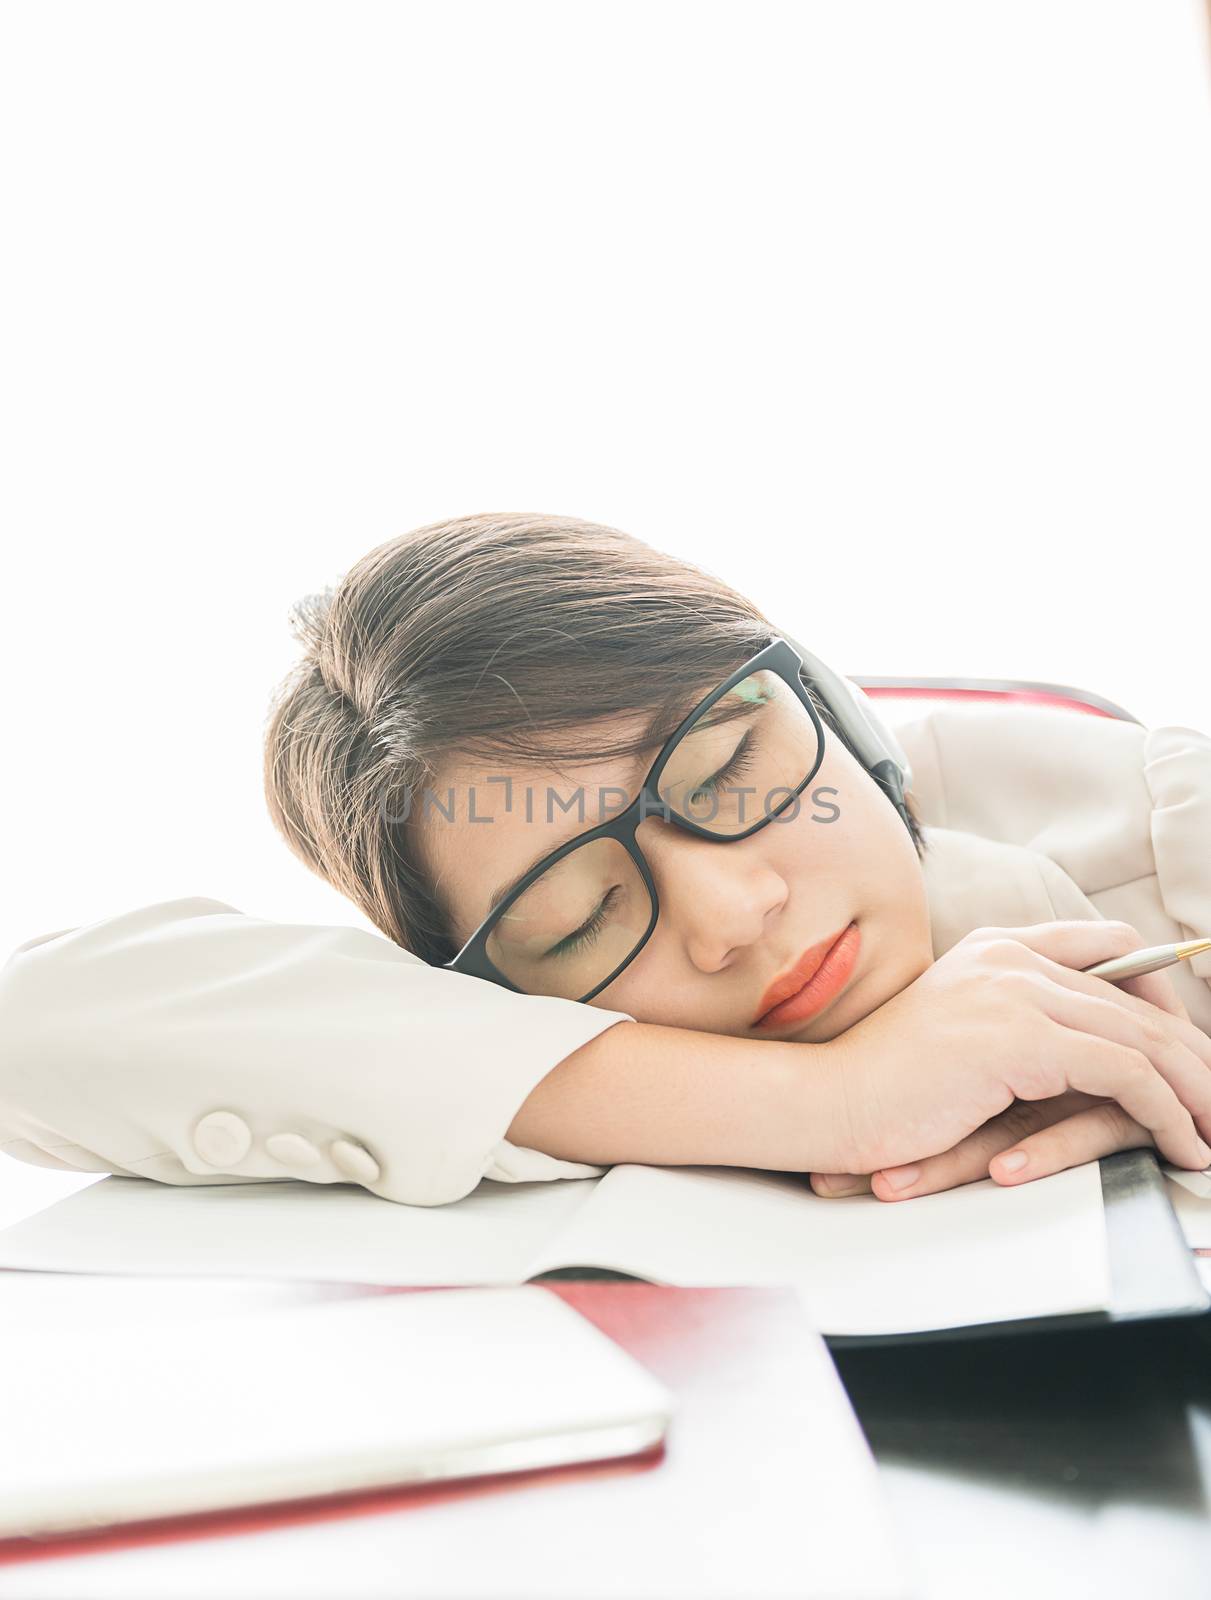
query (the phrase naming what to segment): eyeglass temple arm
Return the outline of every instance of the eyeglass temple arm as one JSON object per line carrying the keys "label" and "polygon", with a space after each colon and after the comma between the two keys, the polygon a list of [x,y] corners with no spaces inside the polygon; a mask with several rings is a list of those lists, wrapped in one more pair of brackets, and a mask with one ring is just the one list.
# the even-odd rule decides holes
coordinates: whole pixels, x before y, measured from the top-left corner
{"label": "eyeglass temple arm", "polygon": [[800,657],[806,674],[818,691],[865,765],[899,811],[904,814],[904,794],[911,788],[912,774],[908,758],[890,728],[878,721],[864,704],[859,690],[784,630],[781,635]]}

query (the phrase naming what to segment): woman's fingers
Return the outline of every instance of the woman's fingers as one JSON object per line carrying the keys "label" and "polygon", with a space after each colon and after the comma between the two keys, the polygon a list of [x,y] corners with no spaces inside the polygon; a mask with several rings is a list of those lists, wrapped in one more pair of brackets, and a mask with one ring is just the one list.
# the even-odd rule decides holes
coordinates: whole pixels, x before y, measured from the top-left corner
{"label": "woman's fingers", "polygon": [[[1035,952],[1060,971],[1051,974],[1094,993],[1109,981],[1091,977],[1082,970],[1114,955],[1125,955],[1147,947],[1149,941],[1130,923],[1112,920],[1099,921],[1072,919],[1000,930]],[[1164,970],[1112,985],[1117,991],[1129,993],[1189,1023],[1189,1014],[1178,994],[1169,970]]]}
{"label": "woman's fingers", "polygon": [[1053,1122],[1060,1122],[1079,1110],[1103,1103],[1091,1096],[1073,1091],[1040,1102],[1018,1101],[949,1150],[924,1159],[910,1166],[883,1169],[870,1175],[812,1173],[809,1178],[813,1191],[821,1197],[832,1198],[872,1192],[881,1200],[903,1199],[936,1192],[989,1177],[988,1161],[1022,1139]]}
{"label": "woman's fingers", "polygon": [[1104,1102],[1075,1114],[1019,1141],[1012,1150],[1002,1152],[991,1161],[988,1175],[1002,1185],[1009,1186],[1037,1179],[1121,1150],[1154,1146],[1155,1142],[1149,1132],[1114,1102]]}
{"label": "woman's fingers", "polygon": [[[1175,1017],[1159,1015],[1151,1006],[1128,995],[1129,1005],[1060,985],[1050,985],[1044,1007],[1055,1022],[1086,1034],[1099,1048],[1084,1056],[1069,1075],[1068,1086],[1104,1098],[1117,1100],[1127,1114],[1149,1131],[1158,1149],[1175,1165],[1204,1169],[1211,1161],[1211,1149],[1204,1141],[1211,1136],[1211,1075],[1205,1055],[1211,1043],[1200,1029]],[[1202,1047],[1192,1048],[1185,1040],[1192,1034],[1202,1039]],[[1020,1098],[1036,1098],[1015,1085],[1014,1091]]]}
{"label": "woman's fingers", "polygon": [[1040,1101],[1017,1101],[997,1116],[992,1118],[952,1148],[909,1165],[883,1169],[871,1175],[870,1188],[878,1199],[888,1201],[913,1198],[988,1178],[990,1160],[1048,1125],[1066,1120],[1076,1112],[1103,1103],[1083,1093],[1071,1092]]}
{"label": "woman's fingers", "polygon": [[1191,1027],[1195,1027],[1184,1004],[1181,1000],[1169,972],[1163,970],[1131,979],[1121,980],[1115,987],[1151,1004],[1182,1020]]}
{"label": "woman's fingers", "polygon": [[831,1196],[870,1192],[883,1201],[912,1199],[990,1177],[1005,1187],[1032,1181],[1125,1149],[1156,1146],[1151,1133],[1115,1103],[1073,1091],[1042,1102],[1017,1102],[953,1148],[908,1167],[885,1169],[866,1179],[850,1175],[811,1175],[814,1191]]}
{"label": "woman's fingers", "polygon": [[985,929],[986,933],[1007,935],[1023,945],[1071,970],[1082,969],[1145,947],[1145,941],[1134,926],[1121,921],[1082,919],[1063,919],[1055,921],[1021,926]]}
{"label": "woman's fingers", "polygon": [[814,1192],[821,1197],[832,1198],[871,1192],[871,1177],[866,1175],[844,1174],[825,1174],[812,1172],[810,1176],[810,1183]]}
{"label": "woman's fingers", "polygon": [[[1113,985],[1082,970],[1100,959],[1142,948],[1146,942],[1136,929],[1121,923],[1067,922],[1001,930],[1040,958],[1034,981],[1045,981],[1043,1010],[1053,1022],[1085,1038],[1075,1055],[1072,1044],[1041,1034],[1037,1047],[1026,1049],[1003,1078],[1015,1103],[947,1151],[938,1152],[908,1166],[863,1174],[812,1174],[812,1190],[826,1198],[870,1192],[882,1200],[910,1198],[990,1176],[1017,1182],[999,1158],[1024,1152],[1023,1174],[1034,1177],[1123,1148],[1151,1145],[1177,1166],[1207,1168],[1211,1160],[1211,1037],[1191,1021],[1169,973],[1162,971]],[[1037,1147],[1031,1142],[1057,1127],[1067,1130]]]}
{"label": "woman's fingers", "polygon": [[1199,1054],[1211,1071],[1211,1038],[1190,1020],[1188,1012],[1178,996],[1170,975],[1163,970],[1114,983],[1052,964],[1047,969],[1050,976],[1075,991],[1106,999],[1138,1015],[1150,1015],[1155,1009],[1163,1012],[1170,1020],[1171,1031]]}

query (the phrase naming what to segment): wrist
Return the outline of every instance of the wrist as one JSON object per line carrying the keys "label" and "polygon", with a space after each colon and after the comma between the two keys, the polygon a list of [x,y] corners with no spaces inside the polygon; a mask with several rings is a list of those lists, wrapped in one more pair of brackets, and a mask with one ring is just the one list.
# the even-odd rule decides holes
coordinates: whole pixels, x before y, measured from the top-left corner
{"label": "wrist", "polygon": [[787,1100],[790,1106],[786,1134],[793,1140],[793,1159],[787,1169],[833,1173],[861,1172],[859,1146],[852,1123],[852,1107],[847,1092],[844,1052],[838,1048],[836,1039],[819,1043],[780,1042],[770,1046],[784,1051],[788,1076]]}

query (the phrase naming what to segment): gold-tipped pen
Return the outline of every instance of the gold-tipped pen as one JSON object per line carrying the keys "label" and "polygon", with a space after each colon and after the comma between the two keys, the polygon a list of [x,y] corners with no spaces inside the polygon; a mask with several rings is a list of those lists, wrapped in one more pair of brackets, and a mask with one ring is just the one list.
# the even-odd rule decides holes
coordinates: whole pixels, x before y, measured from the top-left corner
{"label": "gold-tipped pen", "polygon": [[1176,944],[1176,955],[1180,961],[1211,949],[1211,938]]}

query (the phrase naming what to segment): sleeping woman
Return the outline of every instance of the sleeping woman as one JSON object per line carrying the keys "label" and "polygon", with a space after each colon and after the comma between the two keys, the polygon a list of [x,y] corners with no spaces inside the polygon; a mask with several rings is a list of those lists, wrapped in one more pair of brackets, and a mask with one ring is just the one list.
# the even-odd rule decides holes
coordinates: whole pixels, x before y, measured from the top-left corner
{"label": "sleeping woman", "polygon": [[507,1130],[510,1142],[566,1163],[709,1162],[807,1171],[816,1193],[900,1200],[981,1178],[1018,1184],[1124,1148],[1149,1144],[1178,1168],[1211,1165],[1211,967],[1109,984],[1080,970],[1140,946],[1207,933],[1211,914],[1211,742],[1199,734],[1045,710],[1023,713],[1032,745],[1015,752],[984,718],[924,719],[913,750],[916,786],[904,790],[905,752],[860,695],[725,581],[612,528],[553,515],[470,515],[420,528],[370,551],[337,585],[295,607],[303,659],[277,693],[265,734],[265,790],[273,820],[292,850],[406,953],[519,996],[548,996],[627,1017],[641,1026],[603,1030],[535,1084]]}

